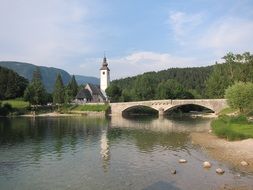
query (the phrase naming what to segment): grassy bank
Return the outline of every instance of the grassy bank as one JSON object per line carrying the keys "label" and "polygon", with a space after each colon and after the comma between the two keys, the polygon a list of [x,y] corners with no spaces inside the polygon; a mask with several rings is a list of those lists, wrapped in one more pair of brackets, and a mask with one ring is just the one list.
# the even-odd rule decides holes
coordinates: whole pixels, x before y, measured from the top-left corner
{"label": "grassy bank", "polygon": [[253,138],[253,122],[249,122],[246,116],[241,115],[237,116],[231,116],[221,115],[223,116],[219,116],[216,120],[213,121],[211,125],[214,133],[219,137],[228,139],[229,140],[238,140],[250,138]]}
{"label": "grassy bank", "polygon": [[6,100],[2,101],[2,104],[6,104],[7,103],[11,105],[13,107],[11,108],[18,109],[25,109],[29,107],[29,103],[25,101],[24,101],[21,99],[15,99],[11,100]]}

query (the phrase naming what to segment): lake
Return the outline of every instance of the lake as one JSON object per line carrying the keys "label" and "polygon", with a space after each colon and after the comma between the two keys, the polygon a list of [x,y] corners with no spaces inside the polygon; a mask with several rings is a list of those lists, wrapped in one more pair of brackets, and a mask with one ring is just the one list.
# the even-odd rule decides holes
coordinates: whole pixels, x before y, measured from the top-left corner
{"label": "lake", "polygon": [[[115,117],[109,118],[75,117],[41,118],[0,118],[0,190],[23,190],[36,189],[47,190],[51,189],[56,190],[103,190],[107,189],[114,190],[156,190],[166,189],[177,190],[189,190],[218,189],[226,184],[234,186],[243,185],[249,188],[253,188],[253,174],[242,172],[225,163],[221,163],[213,159],[199,146],[193,145],[189,134],[194,131],[203,132],[210,129],[210,119],[199,119],[183,118],[173,119],[148,117],[132,118]],[[214,164],[210,170],[202,168],[202,163],[207,160]],[[225,169],[225,175],[217,175],[214,170],[219,167]],[[177,162],[180,158],[188,160],[184,165]],[[176,175],[170,174],[173,169],[178,170]]]}

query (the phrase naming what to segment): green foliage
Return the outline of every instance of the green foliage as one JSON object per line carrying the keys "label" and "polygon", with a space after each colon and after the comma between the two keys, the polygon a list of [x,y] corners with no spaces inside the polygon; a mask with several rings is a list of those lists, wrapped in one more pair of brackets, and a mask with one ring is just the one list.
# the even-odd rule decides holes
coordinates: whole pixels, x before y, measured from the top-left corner
{"label": "green foliage", "polygon": [[[171,80],[175,81],[184,89],[182,93],[178,93],[179,96],[173,97],[178,98],[201,98],[205,97],[205,82],[208,78],[211,73],[213,68],[211,65],[207,67],[185,68],[173,68],[166,70],[155,72],[144,73],[143,75],[139,75],[134,77],[128,77],[123,79],[115,80],[110,83],[116,85],[122,89],[122,94],[121,101],[147,100],[155,99],[153,98],[159,99],[163,99],[171,96],[169,90],[163,88],[166,82]],[[160,86],[160,89],[157,88]]]}
{"label": "green foliage", "polygon": [[120,88],[116,85],[113,84],[111,85],[105,90],[107,95],[110,99],[111,102],[115,102],[119,101],[122,94],[122,92]]}
{"label": "green foliage", "polygon": [[224,115],[231,114],[237,111],[238,110],[230,107],[226,107],[228,108],[225,108],[219,112],[219,115]]}
{"label": "green foliage", "polygon": [[78,92],[78,85],[75,79],[75,76],[73,75],[71,80],[65,88],[65,98],[64,102],[66,103],[70,103],[76,96]]}
{"label": "green foliage", "polygon": [[248,82],[246,83],[242,82],[238,82],[226,89],[225,98],[227,99],[228,103],[231,108],[238,109],[242,112],[247,109],[252,109],[253,107],[253,83]]}
{"label": "green foliage", "polygon": [[225,61],[219,65],[217,62],[212,73],[206,83],[207,92],[206,93],[209,98],[223,98],[225,93],[225,89],[229,88],[228,87],[236,82],[240,81],[245,82],[253,82],[253,55],[252,55],[248,52],[241,54],[237,54],[229,53],[225,56],[223,58]]}
{"label": "green foliage", "polygon": [[0,102],[0,116],[6,116],[10,113],[11,113],[13,109],[11,105],[7,103],[2,104],[2,102]]}
{"label": "green foliage", "polygon": [[230,80],[229,79],[226,74],[225,75],[227,69],[226,66],[222,65],[216,63],[216,64],[214,67],[213,73],[210,76],[206,83],[207,88],[206,89],[206,93],[207,97],[212,98],[224,98],[225,89],[230,85],[232,84],[232,81]]}
{"label": "green foliage", "polygon": [[27,100],[30,104],[35,105],[42,105],[46,104],[47,100],[47,94],[45,89],[43,85],[41,80],[41,76],[39,72],[40,72],[38,68],[34,71],[34,78],[33,78],[31,83],[29,84],[24,93],[24,98],[26,102]]}
{"label": "green foliage", "polygon": [[133,91],[135,98],[135,100],[150,100],[154,98],[155,96],[155,88],[157,84],[156,79],[154,78],[152,78],[152,73],[146,73],[137,78],[136,81],[135,80]]}
{"label": "green foliage", "polygon": [[57,79],[56,78],[53,94],[53,103],[56,104],[60,104],[64,103],[65,98],[65,94],[63,82],[60,74],[58,74]]}
{"label": "green foliage", "polygon": [[216,135],[222,138],[225,138],[229,140],[237,140],[249,138],[253,138],[253,123],[248,121],[246,117],[242,115],[237,116],[233,117],[223,115],[218,118],[219,119],[214,120],[211,124],[213,130]]}
{"label": "green foliage", "polygon": [[28,81],[24,78],[20,76],[16,73],[8,69],[1,67],[0,68],[0,100],[6,99],[10,99],[19,97],[23,96],[25,90],[28,84]]}

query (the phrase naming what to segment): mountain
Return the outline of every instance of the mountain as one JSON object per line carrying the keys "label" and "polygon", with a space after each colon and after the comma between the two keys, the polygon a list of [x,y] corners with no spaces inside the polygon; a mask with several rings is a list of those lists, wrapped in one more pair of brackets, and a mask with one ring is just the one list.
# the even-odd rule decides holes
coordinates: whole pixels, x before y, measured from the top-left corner
{"label": "mountain", "polygon": [[79,85],[82,84],[89,83],[99,85],[100,81],[99,78],[87,76],[77,75],[75,75],[75,78],[77,82]]}
{"label": "mountain", "polygon": [[[41,74],[42,78],[42,81],[45,87],[48,92],[52,92],[54,87],[55,81],[58,73],[60,73],[64,84],[65,85],[70,81],[71,77],[69,73],[64,70],[52,67],[38,66],[40,69]],[[21,76],[22,76],[30,81],[32,80],[33,72],[37,66],[29,63],[20,62],[6,61],[0,61],[0,66],[13,70]],[[80,79],[78,84],[88,83],[88,82],[92,83],[92,81],[96,81],[97,78],[93,77],[89,77],[81,76],[78,75],[79,80]]]}

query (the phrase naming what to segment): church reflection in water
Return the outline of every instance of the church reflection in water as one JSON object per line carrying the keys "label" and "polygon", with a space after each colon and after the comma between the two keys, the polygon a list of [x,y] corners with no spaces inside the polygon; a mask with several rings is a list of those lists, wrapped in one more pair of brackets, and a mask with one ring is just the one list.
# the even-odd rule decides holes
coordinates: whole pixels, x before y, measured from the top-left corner
{"label": "church reflection in water", "polygon": [[107,129],[108,128],[102,130],[102,131],[100,143],[101,150],[100,152],[102,160],[102,165],[105,173],[106,172],[108,171],[108,169],[110,162],[110,152],[109,141],[107,137]]}

